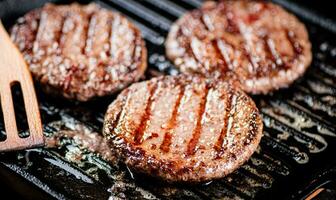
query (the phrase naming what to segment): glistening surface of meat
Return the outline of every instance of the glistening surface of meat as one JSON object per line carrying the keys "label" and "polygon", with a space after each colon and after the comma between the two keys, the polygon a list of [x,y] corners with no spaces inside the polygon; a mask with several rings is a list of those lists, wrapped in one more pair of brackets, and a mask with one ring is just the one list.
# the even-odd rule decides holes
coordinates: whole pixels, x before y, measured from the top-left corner
{"label": "glistening surface of meat", "polygon": [[76,99],[82,101],[86,101],[94,97],[108,95],[113,93],[122,89],[131,83],[138,80],[143,74],[147,66],[147,52],[139,30],[123,16],[99,7],[95,4],[85,5],[74,4],[68,5],[58,5],[48,4],[41,8],[30,12],[18,20],[11,30],[11,37],[22,53],[29,66],[34,78],[38,81],[47,92],[59,94],[70,99]]}
{"label": "glistening surface of meat", "polygon": [[200,77],[192,77],[184,75],[177,76],[166,76],[155,78],[144,82],[136,83],[125,89],[109,107],[105,117],[103,132],[105,136],[109,141],[109,145],[119,158],[126,163],[129,168],[136,171],[160,178],[169,182],[200,182],[222,177],[232,172],[247,160],[257,148],[262,135],[262,121],[258,111],[252,99],[241,90],[237,89],[226,82],[211,81]]}
{"label": "glistening surface of meat", "polygon": [[305,26],[293,15],[288,13],[281,7],[265,1],[231,0],[224,0],[217,3],[213,2],[206,2],[202,8],[187,13],[178,20],[172,27],[166,42],[166,54],[183,73],[194,73],[201,74],[208,77],[224,77],[232,73],[236,79],[240,81],[242,87],[246,92],[254,94],[267,93],[276,89],[286,87],[303,74],[311,62],[312,57],[311,52],[311,46]]}

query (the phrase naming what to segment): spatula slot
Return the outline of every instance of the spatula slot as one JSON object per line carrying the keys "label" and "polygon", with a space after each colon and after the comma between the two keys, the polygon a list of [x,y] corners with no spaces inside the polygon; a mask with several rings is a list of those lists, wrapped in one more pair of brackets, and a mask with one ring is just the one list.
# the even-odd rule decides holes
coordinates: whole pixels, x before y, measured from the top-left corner
{"label": "spatula slot", "polygon": [[1,97],[0,100],[0,142],[5,141],[7,137],[7,136],[5,132],[5,127],[2,125],[4,125],[4,121],[3,116],[1,105]]}
{"label": "spatula slot", "polygon": [[24,138],[29,137],[30,134],[29,133],[28,126],[27,115],[24,104],[24,100],[22,91],[21,86],[19,82],[16,81],[11,83],[11,91],[13,99],[13,103],[15,112],[15,116],[17,124],[17,128],[19,132],[19,136],[20,138]]}

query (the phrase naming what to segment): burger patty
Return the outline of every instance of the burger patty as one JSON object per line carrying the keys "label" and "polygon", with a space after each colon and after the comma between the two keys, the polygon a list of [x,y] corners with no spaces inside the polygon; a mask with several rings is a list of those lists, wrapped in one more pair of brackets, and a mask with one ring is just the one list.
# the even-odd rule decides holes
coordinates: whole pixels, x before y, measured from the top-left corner
{"label": "burger patty", "polygon": [[224,0],[217,3],[213,2],[208,2],[204,4],[202,8],[187,13],[174,24],[171,29],[166,42],[166,54],[183,73],[194,73],[201,74],[208,77],[224,77],[228,74],[233,74],[236,79],[241,83],[241,87],[248,93],[257,94],[263,93],[264,94],[279,88],[286,87],[303,74],[306,69],[310,64],[312,59],[311,46],[305,26],[293,15],[288,13],[281,7],[268,2],[260,1],[236,0]]}
{"label": "burger patty", "polygon": [[100,7],[94,4],[86,5],[73,4],[69,5],[59,5],[47,4],[42,8],[31,11],[18,20],[12,29],[11,36],[14,42],[18,46],[30,68],[34,78],[38,81],[47,92],[58,94],[70,99],[76,99],[80,101],[86,101],[94,97],[109,95],[124,88],[131,83],[137,81],[143,74],[147,66],[147,52],[139,30],[123,16]]}
{"label": "burger patty", "polygon": [[246,161],[256,149],[261,139],[263,126],[260,114],[252,99],[241,90],[234,87],[227,82],[220,82],[198,77],[181,75],[177,76],[164,76],[152,79],[144,82],[136,83],[125,89],[109,107],[105,117],[103,132],[108,141],[111,148],[117,155],[130,169],[171,182],[197,182],[220,178],[232,172]]}

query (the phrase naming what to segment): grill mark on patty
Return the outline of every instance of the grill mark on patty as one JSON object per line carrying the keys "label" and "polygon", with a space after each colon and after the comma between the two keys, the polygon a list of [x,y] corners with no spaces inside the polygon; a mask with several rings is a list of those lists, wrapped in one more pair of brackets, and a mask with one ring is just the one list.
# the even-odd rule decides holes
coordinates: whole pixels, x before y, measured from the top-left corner
{"label": "grill mark on patty", "polygon": [[109,46],[107,47],[105,52],[107,56],[107,57],[111,57],[111,47],[110,38],[112,37],[112,33],[113,29],[112,27],[114,19],[114,16],[113,15],[109,15],[107,22],[108,26],[108,35],[107,39],[106,44],[103,44]]}
{"label": "grill mark on patty", "polygon": [[227,20],[227,25],[226,30],[231,33],[238,33],[238,34],[240,33],[239,28],[237,25],[237,23],[234,12],[233,11],[229,6],[224,6],[224,4],[220,4],[221,8],[219,9],[223,10],[223,14],[224,12]]}
{"label": "grill mark on patty", "polygon": [[216,57],[220,62],[219,62],[216,64],[220,66],[218,66],[222,71],[226,71],[227,67],[228,69],[228,64],[224,58],[224,57],[221,51],[218,46],[217,41],[218,40],[212,40],[211,43],[212,47],[215,51]]}
{"label": "grill mark on patty", "polygon": [[232,103],[233,95],[234,94],[230,93],[228,95],[229,99],[228,97],[226,104],[226,109],[224,117],[224,125],[221,131],[217,141],[215,144],[214,149],[219,153],[222,148],[224,139],[227,134],[228,122],[229,117],[232,107]]}
{"label": "grill mark on patty", "polygon": [[239,26],[239,30],[240,34],[243,38],[244,42],[244,51],[249,61],[252,66],[252,70],[251,73],[255,73],[257,70],[259,66],[258,61],[257,63],[256,57],[257,56],[253,55],[253,43],[250,38],[252,37],[252,31],[248,32],[249,31],[244,22],[240,21]]}
{"label": "grill mark on patty", "polygon": [[190,47],[187,49],[190,49],[191,55],[198,63],[199,65],[200,63],[201,67],[205,68],[204,64],[203,63],[201,58],[199,59],[194,50],[193,45],[194,44],[193,40],[195,40],[196,38],[197,42],[202,42],[200,41],[199,40],[199,39],[195,37],[194,37],[192,38],[191,39],[191,40],[188,46]]}
{"label": "grill mark on patty", "polygon": [[[126,33],[122,33],[125,35],[120,35],[120,31],[121,31],[126,27],[130,26],[130,24],[118,14],[116,14],[115,13],[113,22],[112,27],[111,29],[116,31],[111,33],[110,42],[110,56],[115,62],[119,62],[119,60],[123,58],[124,63],[120,63],[127,67],[127,71],[130,71],[134,69],[133,65],[136,61],[134,57],[135,52],[141,44],[138,44],[138,42],[137,37],[141,37],[139,33],[132,31],[134,30],[128,30],[130,31]],[[125,50],[122,52],[120,52],[120,47],[117,46],[121,44],[117,42],[124,40],[127,43],[122,45],[127,45],[129,48],[126,49],[123,47]],[[129,40],[129,35],[127,34],[131,34],[132,40]],[[136,44],[133,46],[129,44],[131,44]],[[130,63],[128,62],[133,61]]]}
{"label": "grill mark on patty", "polygon": [[177,99],[174,106],[173,110],[172,115],[168,123],[168,126],[166,131],[164,137],[162,144],[160,145],[160,149],[165,152],[167,153],[169,152],[172,138],[171,131],[176,125],[176,121],[178,113],[178,111],[180,107],[181,100],[184,94],[185,88],[185,86],[181,84],[179,84],[180,89],[178,98]]}
{"label": "grill mark on patty", "polygon": [[124,126],[126,117],[125,118],[126,114],[126,107],[129,106],[130,97],[132,92],[129,88],[127,88],[128,90],[126,97],[126,99],[124,96],[124,100],[123,105],[124,106],[120,107],[120,115],[118,119],[114,125],[114,126],[113,130],[114,129],[118,130],[118,127],[121,126],[121,128],[119,129],[126,130]]}
{"label": "grill mark on patty", "polygon": [[[42,10],[37,18],[38,19],[35,37],[34,39],[33,46],[31,53],[33,54],[33,63],[36,62],[40,63],[40,68],[36,70],[42,71],[40,70],[43,70],[49,67],[44,65],[45,61],[51,56],[55,54],[61,54],[61,47],[60,49],[61,42],[60,42],[62,35],[62,31],[64,24],[65,20],[63,16],[60,16],[60,25],[56,30],[54,34],[54,36],[52,40],[49,39],[48,46],[42,45],[42,41],[45,40],[45,39],[43,35],[46,30],[46,26],[50,25],[50,20],[48,20],[49,15],[53,14],[53,12],[49,12]],[[48,48],[52,47],[53,44],[57,45],[53,52],[48,52]],[[38,79],[43,79],[43,76],[39,76]],[[63,84],[62,82],[62,87],[64,87]]]}
{"label": "grill mark on patty", "polygon": [[[132,56],[135,60],[136,57],[135,54],[136,56],[136,53],[138,46],[134,46],[134,48],[132,49],[131,58]],[[132,43],[137,43],[136,38],[136,37],[138,33],[131,33],[134,34],[134,40],[133,38]],[[127,67],[127,68],[129,71],[133,70],[133,62],[132,64]]]}
{"label": "grill mark on patty", "polygon": [[[111,29],[109,41],[109,54],[112,58],[116,55],[114,54],[115,50],[114,47],[115,43],[114,45],[117,36],[116,35],[116,30],[115,30],[119,25],[120,27],[121,23],[119,15],[115,15],[114,14],[113,19],[111,26]],[[115,33],[112,32],[114,31]],[[119,24],[116,24],[117,23]]]}
{"label": "grill mark on patty", "polygon": [[67,28],[66,24],[69,19],[69,17],[70,16],[66,15],[61,17],[63,17],[62,25],[63,24],[61,29],[61,33],[60,37],[59,42],[60,53],[63,54],[64,52],[66,41],[65,43],[66,37],[66,28]]}
{"label": "grill mark on patty", "polygon": [[125,94],[120,101],[118,101],[119,104],[117,105],[121,108],[120,109],[116,109],[117,111],[117,113],[113,115],[115,117],[108,121],[108,127],[109,131],[114,132],[114,129],[117,128],[118,124],[119,124],[122,113],[125,108],[125,106],[126,102],[129,97],[129,88],[125,89]]}
{"label": "grill mark on patty", "polygon": [[152,104],[154,101],[154,94],[156,93],[158,86],[157,88],[157,84],[152,84],[152,85],[149,90],[149,96],[146,103],[145,110],[144,114],[142,114],[141,119],[140,125],[138,127],[135,132],[134,139],[135,144],[141,144],[142,142],[145,129],[146,129],[147,123],[151,116],[151,110]]}
{"label": "grill mark on patty", "polygon": [[83,30],[84,33],[83,44],[81,47],[80,51],[81,55],[85,55],[86,57],[85,49],[87,44],[86,42],[88,38],[88,34],[90,26],[91,21],[93,16],[93,13],[89,14],[86,14],[86,13],[82,11],[80,12],[85,13],[84,16],[84,21],[82,21],[79,23],[84,24],[85,21],[85,25],[84,25]]}
{"label": "grill mark on patty", "polygon": [[207,102],[207,98],[209,90],[209,86],[207,84],[206,87],[200,103],[200,105],[197,116],[197,121],[196,126],[193,131],[192,136],[192,137],[189,142],[187,148],[186,156],[194,155],[196,146],[200,137],[202,128],[202,122],[203,116],[205,113],[205,107]]}
{"label": "grill mark on patty", "polygon": [[[86,45],[84,49],[84,55],[90,57],[90,56],[102,59],[104,60],[110,57],[110,42],[109,42],[111,35],[112,19],[112,15],[110,14],[105,13],[106,11],[101,10],[103,11],[95,11],[90,14],[89,25],[86,43]],[[106,32],[101,32],[103,28]],[[102,27],[102,23],[104,23],[104,27]],[[105,34],[104,37],[100,34]]]}
{"label": "grill mark on patty", "polygon": [[83,49],[82,54],[87,55],[91,52],[93,44],[93,39],[95,32],[95,27],[97,23],[96,24],[97,17],[95,12],[93,12],[93,13],[89,15],[88,20],[88,26],[86,32],[86,41]]}
{"label": "grill mark on patty", "polygon": [[270,58],[271,60],[275,65],[280,67],[283,66],[283,62],[280,55],[277,51],[275,46],[274,43],[273,39],[266,35],[265,36],[261,38],[263,39],[265,45],[268,52],[266,53],[269,53],[272,57]]}
{"label": "grill mark on patty", "polygon": [[231,131],[231,130],[234,124],[234,116],[236,112],[238,96],[230,91],[229,96],[227,103],[227,109],[224,118],[224,125],[217,142],[216,143],[214,147],[214,148],[217,152],[216,158],[215,159],[221,158],[222,154],[224,154],[225,149],[224,142],[225,136],[226,138]]}
{"label": "grill mark on patty", "polygon": [[[217,40],[212,40],[211,43],[212,48],[215,50],[216,54],[216,58],[220,60],[218,61],[223,61],[219,63],[217,63],[221,65],[217,67],[220,67],[221,69],[221,70],[225,71],[225,67],[228,68],[229,64],[225,59],[219,47],[218,48]],[[201,11],[200,15],[200,21],[203,25],[207,31],[211,32],[214,31],[214,25],[212,21],[208,15],[203,11]],[[222,62],[224,62],[225,65],[222,65]]]}
{"label": "grill mark on patty", "polygon": [[303,53],[303,51],[302,47],[298,42],[296,38],[295,33],[292,31],[286,30],[285,29],[287,38],[291,45],[294,51],[295,55],[294,54],[293,59],[297,58],[297,57]]}
{"label": "grill mark on patty", "polygon": [[222,39],[217,39],[215,43],[216,48],[219,50],[221,56],[223,61],[225,61],[226,64],[229,69],[233,69],[233,65],[232,65],[228,50],[227,49],[226,45],[227,45],[225,41]]}
{"label": "grill mark on patty", "polygon": [[207,14],[205,14],[202,10],[200,20],[204,26],[208,31],[212,31],[214,30],[214,26],[213,23]]}
{"label": "grill mark on patty", "polygon": [[[235,19],[235,13],[230,9],[229,11],[228,6],[224,6],[223,10],[226,14],[227,24],[228,22],[227,28],[228,32],[239,34],[243,39],[245,44],[244,45],[244,53],[252,67],[252,73],[258,73],[259,71],[260,66],[259,65],[260,61],[257,60],[257,58],[261,59],[253,53],[253,42],[249,39],[254,37],[254,31],[251,31],[248,33],[247,25],[241,20],[239,20],[238,25]],[[229,69],[233,69],[232,63]],[[247,34],[251,34],[250,38]],[[260,36],[256,38],[260,39]],[[224,59],[226,58],[223,55]],[[227,58],[225,61],[227,62]],[[265,8],[261,9],[264,10],[264,9]],[[257,14],[260,15],[260,14],[261,13]]]}
{"label": "grill mark on patty", "polygon": [[[222,50],[219,46],[218,44],[218,40],[212,40],[211,43],[212,47],[215,51],[217,56],[215,57],[218,58],[219,58],[219,60],[224,62],[226,66],[225,66],[227,69],[230,65],[230,64],[227,60],[223,54]],[[208,15],[203,11],[202,10],[200,20],[203,25],[207,31],[214,31],[214,27],[213,23]],[[224,69],[224,65],[222,65],[220,66],[223,71],[226,69]]]}
{"label": "grill mark on patty", "polygon": [[61,53],[62,55],[62,49],[63,49],[61,45],[62,41],[61,43],[63,35],[63,31],[65,23],[65,19],[66,21],[65,17],[62,17],[60,32],[59,33],[57,39],[56,39],[60,55]]}
{"label": "grill mark on patty", "polygon": [[[212,44],[215,50],[219,53],[220,57],[221,60],[225,62],[227,68],[232,69],[233,69],[233,65],[232,65],[230,57],[228,52],[226,46],[227,45],[223,38],[221,39],[217,39],[212,42]],[[208,15],[203,11],[202,10],[202,15],[201,20],[200,20],[208,31],[210,31],[210,32],[215,30],[214,25],[212,21]],[[237,30],[237,27],[235,23],[232,19],[231,17],[227,17],[228,20],[227,21],[228,23],[227,28],[231,30]],[[225,11],[227,10],[227,7],[224,7]]]}
{"label": "grill mark on patty", "polygon": [[39,19],[40,19],[39,21],[37,30],[35,39],[33,43],[33,46],[37,45],[36,46],[35,48],[33,47],[33,53],[35,49],[40,49],[39,48],[40,44],[40,40],[42,36],[44,27],[47,23],[46,22],[46,18],[45,20],[47,13],[42,11],[41,12]]}
{"label": "grill mark on patty", "polygon": [[[11,29],[10,34],[11,32],[10,37],[14,44],[17,44],[19,50],[24,53],[31,53],[33,49],[39,27],[41,13],[39,9],[36,9],[30,13],[18,19],[18,25],[14,25]],[[29,60],[33,59],[30,55]],[[19,26],[24,26],[22,27]]]}
{"label": "grill mark on patty", "polygon": [[110,128],[111,130],[115,129],[118,124],[119,120],[120,120],[121,114],[124,108],[124,104],[121,105],[122,109],[119,109],[117,114],[115,118],[112,122]]}
{"label": "grill mark on patty", "polygon": [[[33,34],[32,34],[34,38],[31,44],[32,44],[31,49],[29,51],[33,52],[34,45],[37,45],[38,47],[38,43],[37,39],[38,39],[37,37],[41,22],[41,14],[39,11],[39,15],[36,20],[36,30],[34,30]],[[16,40],[17,38],[18,40],[18,30],[15,35],[15,40],[13,40],[14,42],[18,44]],[[18,29],[19,31],[19,27],[17,27]]]}
{"label": "grill mark on patty", "polygon": [[[89,38],[89,34],[91,22],[93,19],[93,15],[94,15],[93,13],[89,14],[88,14],[84,12],[82,13],[85,13],[84,18],[84,20],[87,24],[83,28],[84,35],[83,42],[83,46],[81,47],[80,54],[83,55],[87,56],[85,50],[87,46],[87,42]],[[81,21],[81,25],[83,22],[83,21]]]}
{"label": "grill mark on patty", "polygon": [[[34,44],[36,41],[36,47],[32,49],[34,50],[35,49],[39,51],[42,45],[43,44],[41,44],[44,38],[42,37],[44,36],[46,27],[50,24],[49,20],[48,19],[50,13],[46,12],[47,11],[42,11],[40,17],[40,24],[39,22],[38,27],[35,42],[34,40]],[[42,48],[45,54],[44,56],[46,56],[47,52],[46,50],[49,49],[44,46]],[[49,42],[48,44],[49,46],[52,45],[52,42]],[[62,28],[61,28],[57,31],[62,31]],[[53,40],[54,42],[55,40],[55,34]],[[60,23],[63,24],[63,22]],[[57,38],[56,42],[58,40]],[[57,34],[60,35],[62,34]],[[63,20],[63,17],[62,18]]]}
{"label": "grill mark on patty", "polygon": [[[203,68],[204,66],[201,60],[199,60],[194,52],[192,45],[192,41],[194,37],[194,35],[192,38],[188,39],[189,41],[187,44],[186,42],[184,47],[186,51],[192,60],[193,58],[197,63],[198,64]],[[187,29],[188,28],[183,27],[178,30],[178,34],[179,38],[183,38],[184,41],[188,36],[190,34],[186,33]]]}
{"label": "grill mark on patty", "polygon": [[[219,56],[220,60],[224,61],[227,68],[228,68],[232,69],[233,67],[228,54],[227,50],[225,46],[225,41],[224,43],[223,39],[215,39],[217,40],[213,40],[211,44]],[[210,17],[203,11],[201,11],[201,15],[200,20],[207,31],[211,31],[210,32],[215,30],[214,25]],[[229,22],[232,24],[230,24],[232,27],[233,22]]]}
{"label": "grill mark on patty", "polygon": [[80,10],[76,10],[72,11],[68,11],[69,13],[65,15],[65,22],[64,28],[62,32],[62,38],[61,40],[63,44],[61,46],[62,51],[64,54],[68,54],[67,56],[72,59],[77,59],[79,55],[84,55],[84,51],[86,43],[87,38],[87,34],[89,23],[90,16],[85,13],[84,11]]}
{"label": "grill mark on patty", "polygon": [[[65,14],[65,17],[62,17],[62,26],[59,38],[59,47],[60,53],[63,53],[63,51],[67,51],[64,53],[69,53],[67,48],[67,43],[70,41],[75,41],[75,37],[77,37],[81,35],[85,35],[84,36],[83,40],[80,40],[79,43],[83,42],[83,45],[77,44],[80,47],[79,52],[75,52],[75,55],[85,55],[85,49],[87,44],[88,32],[89,27],[91,22],[91,16],[93,15],[87,15],[83,11],[79,10],[81,11],[75,13]],[[72,64],[68,70],[63,82],[63,87],[64,91],[68,91],[70,89],[71,83],[73,80],[76,72],[79,68],[80,67],[76,64]],[[72,31],[66,30],[64,30],[70,27],[66,27],[66,23],[70,23],[69,22],[76,24],[75,26],[77,30],[81,28],[82,32],[78,33],[72,28],[71,27]],[[80,16],[82,18],[78,21],[75,19]],[[71,18],[74,17],[71,15],[75,15],[75,18]],[[79,28],[78,26],[79,23]]]}
{"label": "grill mark on patty", "polygon": [[114,110],[113,114],[112,112],[113,118],[111,118],[107,121],[108,122],[104,121],[104,126],[106,126],[111,133],[115,133],[116,132],[115,130],[119,124],[121,117],[125,108],[125,106],[126,102],[129,97],[129,88],[127,88],[125,89],[125,93],[122,97],[120,101],[116,100],[117,104],[119,108],[120,109],[114,109]]}

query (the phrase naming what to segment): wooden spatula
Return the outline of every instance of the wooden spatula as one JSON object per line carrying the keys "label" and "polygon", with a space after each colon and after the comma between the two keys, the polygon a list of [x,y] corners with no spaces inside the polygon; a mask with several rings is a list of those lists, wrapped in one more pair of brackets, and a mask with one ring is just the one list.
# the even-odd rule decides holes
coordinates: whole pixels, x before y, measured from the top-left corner
{"label": "wooden spatula", "polygon": [[[41,122],[38,105],[31,76],[28,68],[20,52],[12,42],[0,20],[0,91],[1,103],[6,132],[6,140],[0,142],[0,152],[3,151],[17,150],[39,146],[44,144],[44,140],[43,135]],[[24,138],[19,137],[15,117],[11,87],[15,83],[19,83],[21,86],[28,122],[30,135],[28,137]]]}

